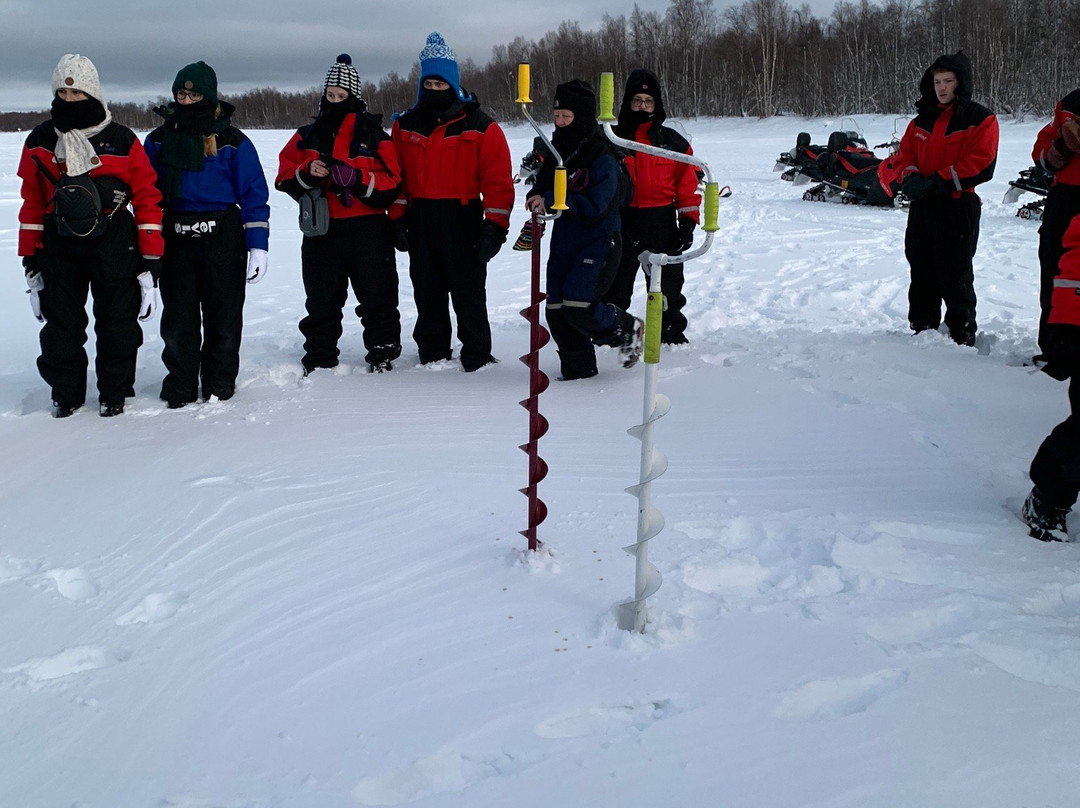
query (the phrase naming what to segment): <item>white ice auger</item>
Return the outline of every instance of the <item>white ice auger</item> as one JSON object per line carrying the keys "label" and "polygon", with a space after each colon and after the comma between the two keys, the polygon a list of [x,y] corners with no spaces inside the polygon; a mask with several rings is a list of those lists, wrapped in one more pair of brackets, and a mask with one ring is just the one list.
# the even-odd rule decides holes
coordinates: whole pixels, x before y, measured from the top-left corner
{"label": "white ice auger", "polygon": [[[661,273],[664,265],[684,262],[704,255],[711,247],[717,224],[721,190],[706,162],[700,158],[621,138],[613,132],[614,80],[612,72],[603,72],[600,81],[600,120],[609,141],[622,148],[700,167],[705,172],[704,201],[704,219],[701,229],[705,234],[705,241],[696,248],[677,256],[645,251],[637,256],[648,279],[648,295],[646,312],[644,346],[645,377],[642,423],[629,429],[627,433],[641,441],[639,482],[625,490],[638,499],[637,539],[635,543],[623,548],[636,559],[634,597],[618,605],[618,624],[621,629],[643,632],[647,619],[646,599],[655,593],[661,585],[661,574],[648,559],[647,542],[663,530],[664,516],[651,502],[651,483],[667,470],[667,456],[653,445],[654,424],[670,410],[670,399],[655,390],[661,351],[660,339],[663,298],[661,291]],[[725,186],[723,196],[730,196],[730,189]]]}

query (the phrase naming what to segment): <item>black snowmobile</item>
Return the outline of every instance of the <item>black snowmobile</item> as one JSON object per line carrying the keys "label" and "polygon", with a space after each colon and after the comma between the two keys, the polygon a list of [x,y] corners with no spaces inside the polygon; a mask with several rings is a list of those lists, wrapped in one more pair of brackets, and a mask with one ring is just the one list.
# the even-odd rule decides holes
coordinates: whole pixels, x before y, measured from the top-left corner
{"label": "black snowmobile", "polygon": [[831,134],[827,146],[811,145],[809,134],[804,132],[797,135],[796,147],[790,152],[782,155],[775,168],[779,171],[786,154],[791,162],[785,173],[791,172],[790,180],[797,186],[816,180],[816,185],[804,191],[803,198],[808,201],[838,201],[843,204],[863,204],[892,207],[897,202],[878,181],[877,170],[882,161],[868,148],[865,138],[855,131],[836,131]]}
{"label": "black snowmobile", "polygon": [[1010,188],[1006,193],[1003,199],[1003,204],[1014,204],[1023,194],[1028,192],[1036,194],[1039,198],[1019,207],[1016,213],[1019,218],[1041,220],[1046,200],[1046,196],[1049,192],[1053,178],[1051,173],[1039,165],[1034,165],[1029,168],[1020,171],[1017,179],[1009,181]]}

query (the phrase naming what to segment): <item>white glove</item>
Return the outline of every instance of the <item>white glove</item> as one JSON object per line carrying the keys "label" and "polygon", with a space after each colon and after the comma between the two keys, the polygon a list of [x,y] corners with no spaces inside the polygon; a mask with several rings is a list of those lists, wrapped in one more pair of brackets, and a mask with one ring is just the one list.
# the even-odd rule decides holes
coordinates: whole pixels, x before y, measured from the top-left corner
{"label": "white glove", "polygon": [[157,307],[157,291],[155,285],[154,279],[149,271],[145,271],[138,276],[141,294],[140,310],[138,317],[139,321],[145,322],[153,318]]}
{"label": "white glove", "polygon": [[247,283],[252,284],[259,282],[266,274],[268,270],[268,254],[267,250],[253,248],[248,251]]}
{"label": "white glove", "polygon": [[27,292],[29,296],[31,308],[34,315],[39,322],[46,322],[41,312],[40,293],[44,287],[44,279],[40,272],[30,273],[26,274],[26,280],[28,288]]}

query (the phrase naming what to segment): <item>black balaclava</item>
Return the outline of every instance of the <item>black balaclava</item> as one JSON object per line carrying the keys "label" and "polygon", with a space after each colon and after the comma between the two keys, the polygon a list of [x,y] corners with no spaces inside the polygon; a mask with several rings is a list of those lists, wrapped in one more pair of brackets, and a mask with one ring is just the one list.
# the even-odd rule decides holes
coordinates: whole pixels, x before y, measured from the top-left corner
{"label": "black balaclava", "polygon": [[[615,130],[617,135],[632,140],[639,126],[650,121],[657,125],[662,124],[666,117],[661,86],[657,77],[649,71],[639,68],[631,72],[627,80]],[[632,110],[631,99],[638,94],[650,95],[654,99],[655,105],[652,111],[644,110]]]}
{"label": "black balaclava", "polygon": [[597,124],[596,97],[592,87],[586,82],[575,79],[557,86],[553,105],[554,109],[570,110],[574,115],[574,120],[566,127],[556,127],[552,139],[552,143],[564,159],[574,152],[583,141],[596,130]]}

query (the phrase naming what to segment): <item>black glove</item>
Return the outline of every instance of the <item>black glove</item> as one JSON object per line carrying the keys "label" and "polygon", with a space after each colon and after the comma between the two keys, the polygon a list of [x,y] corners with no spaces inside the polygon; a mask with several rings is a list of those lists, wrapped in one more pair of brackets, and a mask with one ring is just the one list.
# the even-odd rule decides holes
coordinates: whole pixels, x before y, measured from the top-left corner
{"label": "black glove", "polygon": [[403,217],[395,221],[394,225],[395,249],[400,252],[409,252],[409,243],[406,223]]}
{"label": "black glove", "polygon": [[507,230],[486,219],[482,225],[476,245],[477,257],[485,264],[497,255],[507,236]]}
{"label": "black glove", "polygon": [[1045,351],[1033,360],[1038,368],[1051,377],[1060,381],[1064,381],[1075,375],[1080,375],[1080,326],[1056,323],[1046,325]]}
{"label": "black glove", "polygon": [[943,193],[946,188],[944,181],[936,174],[927,176],[914,174],[905,179],[900,189],[910,201],[918,201],[937,193]]}
{"label": "black glove", "polygon": [[22,264],[24,268],[26,276],[36,275],[40,273],[40,268],[36,255],[22,257]]}
{"label": "black glove", "polygon": [[680,252],[685,252],[693,246],[694,234],[697,224],[693,219],[688,216],[679,216],[679,236]]}

